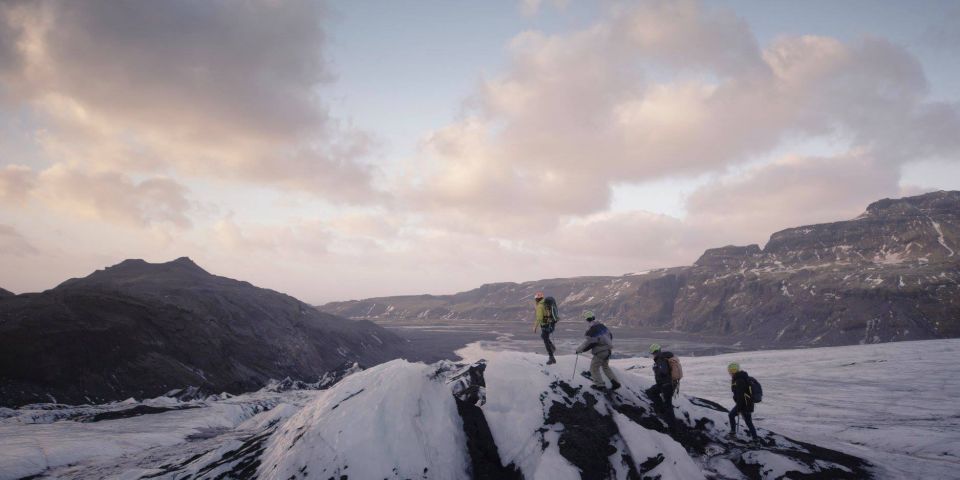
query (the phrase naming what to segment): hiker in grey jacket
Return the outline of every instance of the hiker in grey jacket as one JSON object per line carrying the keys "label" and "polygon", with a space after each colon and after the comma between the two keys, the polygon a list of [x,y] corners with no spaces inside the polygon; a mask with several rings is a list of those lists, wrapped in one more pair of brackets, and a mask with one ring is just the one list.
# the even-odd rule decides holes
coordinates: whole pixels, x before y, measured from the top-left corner
{"label": "hiker in grey jacket", "polygon": [[621,386],[614,373],[609,366],[609,360],[612,353],[613,341],[612,333],[603,323],[596,321],[595,316],[592,311],[584,311],[582,316],[589,326],[585,334],[585,340],[576,350],[577,354],[590,350],[593,356],[590,367],[591,378],[593,382],[592,388],[599,390],[605,390],[605,383],[600,372],[601,368],[611,382],[611,389],[616,390]]}

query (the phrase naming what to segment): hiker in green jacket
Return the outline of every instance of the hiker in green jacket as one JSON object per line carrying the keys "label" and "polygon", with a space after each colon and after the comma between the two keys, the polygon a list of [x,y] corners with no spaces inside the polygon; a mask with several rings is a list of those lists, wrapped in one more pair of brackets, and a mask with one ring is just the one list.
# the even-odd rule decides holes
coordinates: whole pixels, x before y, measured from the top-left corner
{"label": "hiker in green jacket", "polygon": [[547,365],[556,363],[554,355],[556,348],[550,338],[550,334],[554,331],[555,324],[557,320],[555,317],[555,301],[552,305],[548,305],[542,290],[535,293],[536,315],[533,331],[536,332],[537,328],[541,328],[541,336],[547,351],[549,357]]}

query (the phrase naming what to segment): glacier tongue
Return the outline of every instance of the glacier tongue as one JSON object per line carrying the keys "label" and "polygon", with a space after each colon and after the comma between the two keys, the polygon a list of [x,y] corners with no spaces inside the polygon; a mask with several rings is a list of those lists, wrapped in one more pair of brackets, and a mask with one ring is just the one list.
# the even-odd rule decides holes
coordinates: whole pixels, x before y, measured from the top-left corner
{"label": "glacier tongue", "polygon": [[[650,385],[647,377],[614,367],[624,386],[614,394],[591,391],[584,361],[574,373],[575,356],[559,356],[557,365],[545,366],[543,356],[529,353],[488,351],[475,347],[463,351],[463,363],[441,362],[432,365],[396,360],[351,374],[326,391],[264,391],[211,402],[204,407],[87,424],[70,421],[22,426],[63,431],[64,425],[76,425],[69,430],[100,428],[125,430],[191,421],[194,428],[173,432],[161,443],[118,451],[104,457],[76,457],[74,465],[47,470],[23,468],[8,476],[0,453],[0,479],[42,473],[65,478],[154,478],[174,480],[199,478],[328,479],[464,479],[468,478],[529,479],[615,479],[658,478],[662,480],[766,478],[873,478],[873,468],[860,458],[797,441],[760,428],[761,444],[727,439],[725,408],[707,400],[680,395],[675,402],[681,432],[671,434],[644,392]],[[213,430],[214,423],[201,421],[203,410],[213,411],[217,404],[242,405],[254,398],[268,398],[274,408]],[[127,443],[149,438],[150,431],[128,432]]]}

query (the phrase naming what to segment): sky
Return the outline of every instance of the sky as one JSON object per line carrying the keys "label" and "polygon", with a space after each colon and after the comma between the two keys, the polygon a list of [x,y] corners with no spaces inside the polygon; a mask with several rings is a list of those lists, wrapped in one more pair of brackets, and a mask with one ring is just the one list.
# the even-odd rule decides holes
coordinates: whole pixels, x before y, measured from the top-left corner
{"label": "sky", "polygon": [[960,5],[951,1],[617,1],[537,0],[507,1],[195,1],[140,2],[12,0],[0,3],[0,287],[17,293],[41,291],[131,257],[159,263],[187,255],[211,273],[249,281],[313,303],[400,294],[450,294],[486,283],[588,275],[614,275],[693,263],[706,248],[766,242],[772,232],[789,227],[855,218],[873,201],[939,190],[960,190]]}

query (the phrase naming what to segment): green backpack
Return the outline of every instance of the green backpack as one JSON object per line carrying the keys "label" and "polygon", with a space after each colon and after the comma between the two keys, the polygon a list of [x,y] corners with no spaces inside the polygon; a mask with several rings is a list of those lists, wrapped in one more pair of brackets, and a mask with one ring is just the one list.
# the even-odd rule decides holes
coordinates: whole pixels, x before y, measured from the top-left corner
{"label": "green backpack", "polygon": [[544,309],[547,316],[551,317],[550,323],[554,324],[558,322],[560,318],[557,303],[554,297],[548,296],[543,300],[544,304]]}

